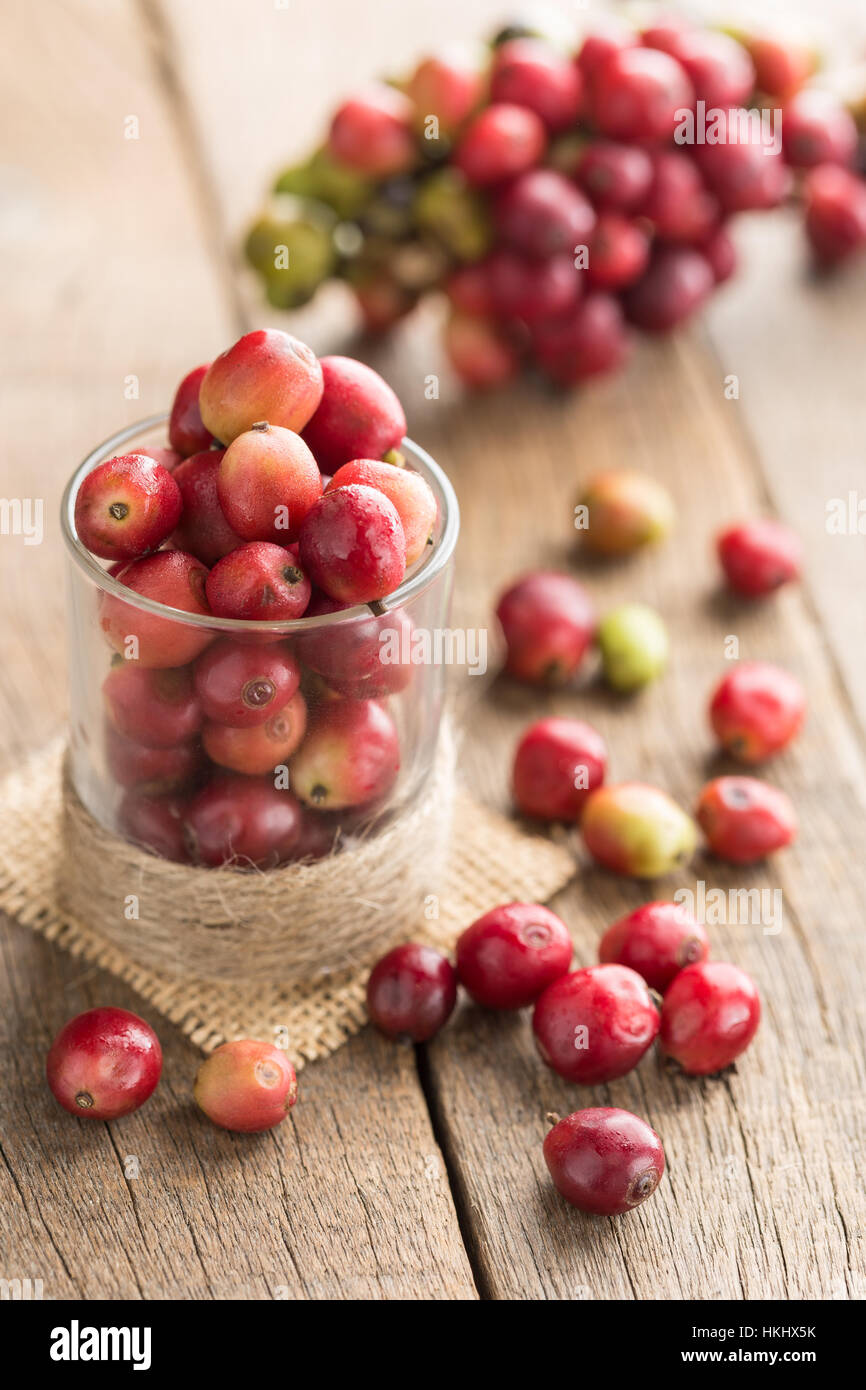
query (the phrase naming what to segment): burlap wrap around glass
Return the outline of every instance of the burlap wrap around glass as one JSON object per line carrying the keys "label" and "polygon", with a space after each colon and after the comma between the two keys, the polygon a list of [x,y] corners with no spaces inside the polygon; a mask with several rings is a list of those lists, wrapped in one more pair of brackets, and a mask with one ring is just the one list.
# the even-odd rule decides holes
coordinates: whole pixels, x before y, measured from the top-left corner
{"label": "burlap wrap around glass", "polygon": [[0,909],[79,956],[119,976],[207,1052],[234,1036],[281,1037],[296,1066],[330,1054],[367,1022],[363,991],[370,966],[392,943],[410,938],[450,949],[460,931],[485,910],[508,900],[544,901],[565,885],[575,870],[570,852],[540,836],[530,835],[454,787],[454,740],[446,729],[428,785],[415,804],[375,837],[319,861],[265,872],[192,868],[163,861],[111,835],[92,819],[63,775],[63,743],[52,744],[0,784]]}

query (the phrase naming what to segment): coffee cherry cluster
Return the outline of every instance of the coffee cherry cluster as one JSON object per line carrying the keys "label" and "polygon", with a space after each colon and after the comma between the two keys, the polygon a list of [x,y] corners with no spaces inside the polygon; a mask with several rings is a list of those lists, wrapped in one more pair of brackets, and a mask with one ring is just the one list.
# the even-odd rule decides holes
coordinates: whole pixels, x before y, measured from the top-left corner
{"label": "coffee cherry cluster", "polygon": [[[102,1120],[118,1119],[138,1109],[156,1089],[162,1073],[162,1051],[154,1030],[144,1020],[123,1008],[97,1007],[73,1018],[59,1031],[46,1058],[46,1077],[53,1095],[66,1110],[80,1118]],[[283,1051],[268,1042],[240,1039],[220,1045],[199,1067],[194,1086],[194,1101],[216,1126],[238,1132],[260,1132],[280,1124],[299,1097],[295,1070]]]}
{"label": "coffee cherry cluster", "polygon": [[500,384],[531,363],[562,386],[620,367],[629,354],[634,331],[666,333],[692,315],[736,268],[729,221],[739,212],[772,209],[791,196],[799,197],[811,250],[822,265],[835,264],[866,246],[866,92],[835,96],[808,49],[761,32],[730,34],[667,14],[639,29],[621,21],[595,19],[582,38],[531,21],[506,25],[486,47],[447,50],[424,58],[412,73],[351,95],[335,111],[326,139],[306,162],[286,168],[275,183],[273,204],[249,231],[245,251],[274,305],[288,309],[303,303],[330,277],[339,276],[351,287],[367,329],[387,330],[431,290],[443,290],[451,304],[444,345],[457,374],[473,388]]}
{"label": "coffee cherry cluster", "polygon": [[[128,837],[160,856],[183,863],[265,867],[326,854],[342,837],[382,809],[401,767],[398,728],[387,701],[411,684],[411,619],[403,609],[377,613],[375,605],[399,588],[408,568],[421,562],[439,519],[437,501],[426,479],[409,468],[399,448],[407,427],[401,403],[383,378],[362,363],[341,356],[318,359],[307,346],[283,331],[249,332],[214,361],[191,370],[178,387],[169,422],[168,445],[104,461],[84,478],[76,498],[75,523],[79,538],[122,587],[182,614],[244,620],[263,629],[226,635],[133,606],[114,591],[102,594],[98,622],[115,655],[103,684],[106,766],[123,795],[118,820]],[[361,616],[286,636],[270,626],[362,606]]]}
{"label": "coffee cherry cluster", "polygon": [[[522,735],[513,757],[512,788],[517,809],[532,819],[579,824],[586,847],[597,862],[613,872],[649,879],[667,874],[690,858],[697,841],[696,825],[663,790],[635,781],[605,786],[608,756],[604,739],[591,725],[575,718],[545,717],[532,724]],[[570,575],[541,571],[522,576],[501,595],[496,611],[506,645],[505,672],[522,681],[547,688],[573,685],[582,679],[595,649],[606,681],[617,691],[633,692],[662,674],[668,654],[667,630],[657,612],[640,603],[624,603],[599,619],[587,589]],[[784,749],[798,733],[805,715],[805,698],[799,682],[789,673],[767,662],[742,662],[720,681],[710,700],[709,719],[721,747],[739,762],[756,767]],[[796,818],[787,796],[750,776],[719,777],[703,787],[694,813],[712,851],[733,863],[751,863],[790,843],[796,835]],[[665,537],[674,518],[668,493],[653,479],[626,469],[607,471],[590,480],[579,495],[586,514],[581,544],[592,555],[624,556]],[[750,520],[725,529],[717,539],[718,556],[728,585],[740,597],[756,600],[799,576],[801,561],[799,541],[787,527],[774,520]]]}
{"label": "coffee cherry cluster", "polygon": [[[758,1028],[762,1006],[753,980],[736,965],[711,960],[706,928],[675,901],[648,902],[610,925],[600,939],[597,965],[572,970],[572,940],[564,923],[544,906],[514,903],[489,911],[465,930],[456,944],[454,965],[430,946],[404,945],[387,954],[369,977],[367,999],[370,1018],[386,1035],[424,1042],[446,1023],[455,1007],[458,982],[476,1003],[490,1009],[533,1008],[532,1031],[540,1058],[561,1077],[580,1086],[604,1085],[631,1072],[657,1040],[661,1054],[688,1075],[707,1076],[723,1072],[748,1048]],[[696,823],[662,790],[636,781],[606,785],[608,749],[595,728],[575,718],[545,716],[524,732],[515,751],[512,784],[516,805],[524,816],[579,826],[585,846],[599,866],[647,881],[667,874],[690,858],[697,841]],[[506,645],[505,672],[538,687],[573,685],[596,645],[606,679],[618,690],[633,690],[660,673],[668,642],[658,615],[638,604],[625,604],[599,621],[587,589],[567,574],[540,572],[525,576],[509,587],[496,606]],[[655,1192],[666,1166],[661,1141],[643,1119],[621,1110],[589,1107],[554,1123],[544,1142],[544,1157],[556,1187],[571,1204],[594,1214],[622,1214]],[[806,712],[803,691],[792,675],[766,662],[741,662],[719,682],[709,704],[710,723],[724,751],[749,766],[759,765],[785,748],[798,732]],[[795,838],[794,811],[784,793],[748,775],[713,779],[701,791],[694,814],[711,850],[733,863],[753,863]],[[623,556],[667,535],[674,507],[661,485],[631,469],[598,474],[583,490],[583,546],[593,554]],[[797,539],[778,522],[749,521],[723,531],[716,548],[730,589],[749,600],[768,594],[800,573]]]}
{"label": "coffee cherry cluster", "polygon": [[[539,904],[511,903],[493,909],[471,924],[457,940],[454,964],[432,947],[415,943],[397,946],[379,961],[368,979],[367,1002],[370,1019],[388,1038],[418,1043],[430,1040],[451,1018],[460,984],[477,1005],[498,1011],[533,1007],[532,1032],[541,1060],[566,1081],[585,1086],[603,1085],[634,1070],[657,1039],[662,1054],[689,1075],[713,1075],[726,1070],[750,1045],[760,1021],[760,999],[751,977],[734,965],[710,961],[706,929],[675,902],[650,902],[610,926],[599,942],[599,965],[572,970],[573,946],[566,923]],[[661,1141],[644,1121],[626,1111],[590,1108],[557,1122],[544,1142],[544,1156],[556,1186],[567,1200],[588,1213],[623,1214],[652,1195],[665,1169]]]}

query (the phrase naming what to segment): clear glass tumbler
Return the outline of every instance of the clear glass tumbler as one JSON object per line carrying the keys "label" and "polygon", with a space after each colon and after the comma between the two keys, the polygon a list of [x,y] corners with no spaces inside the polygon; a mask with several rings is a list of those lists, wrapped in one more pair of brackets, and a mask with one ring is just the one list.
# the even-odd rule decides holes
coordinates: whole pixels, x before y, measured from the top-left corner
{"label": "clear glass tumbler", "polygon": [[[82,805],[102,828],[166,860],[197,866],[268,869],[319,858],[376,835],[413,807],[428,785],[439,747],[446,674],[430,635],[447,630],[459,514],[454,490],[441,468],[411,440],[402,444],[407,466],[421,473],[436,494],[439,517],[429,545],[395,592],[382,602],[278,624],[233,620],[179,611],[135,594],[84,548],[75,531],[76,494],[85,475],[107,457],[162,446],[166,416],[155,416],[115,434],[86,457],[68,484],[62,504],[62,525],[69,556],[70,737],[67,775]],[[196,669],[218,643],[246,648],[253,699],[260,679],[267,694],[271,655],[282,652],[294,670],[292,698],[263,724],[248,728],[226,727],[201,715],[196,698]]]}

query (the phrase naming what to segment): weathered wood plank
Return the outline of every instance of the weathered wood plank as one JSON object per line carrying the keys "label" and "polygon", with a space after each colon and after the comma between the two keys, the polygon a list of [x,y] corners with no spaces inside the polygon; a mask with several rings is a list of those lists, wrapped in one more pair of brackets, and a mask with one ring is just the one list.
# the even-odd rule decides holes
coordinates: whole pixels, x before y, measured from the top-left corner
{"label": "weathered wood plank", "polygon": [[866,265],[860,259],[830,275],[817,275],[810,266],[801,219],[793,214],[774,215],[774,236],[768,237],[758,218],[745,220],[737,232],[744,272],[729,283],[707,312],[707,328],[716,356],[716,382],[733,373],[738,379],[740,396],[725,405],[750,439],[760,459],[767,505],[796,528],[806,547],[809,590],[827,644],[850,692],[851,707],[866,730],[866,604],[850,601],[866,580],[866,470],[863,459],[863,391],[866,350]]}
{"label": "weathered wood plank", "polygon": [[[663,785],[688,805],[705,777],[727,767],[714,757],[705,721],[706,696],[723,669],[725,637],[738,636],[742,656],[780,660],[805,681],[813,714],[801,743],[766,773],[794,796],[803,823],[799,845],[766,867],[737,871],[701,855],[692,871],[652,892],[589,869],[558,904],[575,935],[578,963],[593,963],[602,927],[642,899],[703,882],[727,890],[778,889],[785,915],[779,934],[765,934],[762,925],[709,926],[716,956],[741,963],[757,979],[766,1003],[763,1029],[736,1076],[714,1083],[672,1078],[652,1058],[618,1084],[586,1090],[559,1083],[535,1059],[527,1020],[499,1020],[470,1009],[430,1047],[430,1080],[462,1197],[473,1214],[478,1266],[486,1289],[497,1297],[812,1297],[863,1293],[863,1252],[849,1245],[862,1200],[848,1158],[863,1145],[863,1016],[853,982],[866,963],[856,923],[863,889],[863,759],[859,741],[848,724],[808,606],[797,592],[783,593],[769,605],[745,606],[719,596],[710,539],[721,517],[757,507],[760,487],[718,400],[707,386],[698,342],[645,349],[627,376],[577,400],[546,407],[528,387],[464,416],[456,470],[472,545],[463,547],[463,587],[478,621],[503,581],[526,566],[566,563],[584,577],[604,607],[634,596],[657,605],[669,622],[675,651],[667,677],[635,700],[614,699],[596,686],[544,699],[500,681],[491,694],[489,714],[476,709],[467,759],[474,779],[496,801],[506,798],[508,753],[525,722],[545,711],[587,716],[608,737],[614,780],[635,776]],[[565,1212],[547,1186],[540,1146],[546,1114],[602,1103],[619,1104],[646,1116],[663,1135],[670,1174],[652,1202],[624,1222],[603,1223]],[[670,485],[680,508],[680,525],[668,546],[623,565],[587,566],[575,562],[571,512],[578,478],[611,459],[646,467]],[[487,492],[459,484],[489,468],[498,436],[502,447]]]}
{"label": "weathered wood plank", "polygon": [[[97,1001],[137,1007],[135,996],[101,973],[88,972],[15,926],[2,929],[2,1047],[6,1084],[0,1102],[0,1188],[5,1199],[0,1264],[4,1277],[42,1277],[46,1296],[124,1297],[473,1298],[475,1290],[411,1052],[391,1049],[372,1036],[357,1040],[303,1079],[301,1105],[280,1133],[247,1140],[217,1132],[198,1116],[189,1098],[198,1054],[171,1027],[159,1025],[166,1061],[162,1085],[143,1111],[111,1127],[72,1121],[54,1104],[41,1075],[46,1047],[63,1020]],[[2,231],[6,256],[0,493],[45,498],[45,542],[39,547],[5,536],[0,545],[0,580],[6,602],[0,693],[0,748],[7,764],[61,724],[66,681],[62,631],[62,547],[55,518],[60,490],[85,449],[116,428],[165,405],[181,372],[230,341],[235,327],[223,281],[209,260],[205,225],[171,95],[158,85],[148,45],[152,35],[134,7],[106,7],[95,2],[66,7],[6,6],[0,56],[0,121],[7,143]],[[124,140],[124,123],[133,114],[140,139]],[[138,378],[139,399],[124,398],[126,378]],[[123,1175],[128,1154],[138,1160],[139,1177]]]}
{"label": "weathered wood plank", "polygon": [[[478,685],[463,684],[474,709],[463,761],[474,788],[497,803],[506,800],[509,751],[523,723],[544,711],[580,713],[596,722],[611,742],[613,776],[654,779],[688,802],[715,764],[704,714],[706,695],[724,667],[723,638],[738,635],[742,656],[777,657],[806,680],[814,713],[806,737],[767,774],[794,793],[804,821],[800,845],[766,870],[735,871],[701,858],[695,870],[711,887],[780,889],[785,910],[782,932],[765,936],[760,924],[712,927],[715,950],[752,970],[765,993],[766,1017],[759,1039],[737,1075],[716,1084],[671,1078],[651,1058],[631,1078],[589,1094],[559,1083],[535,1059],[525,1019],[497,1019],[468,1008],[429,1050],[427,1082],[485,1294],[496,1297],[845,1296],[863,1289],[862,1251],[854,1247],[851,1208],[860,1201],[850,1170],[850,1153],[862,1151],[862,1016],[850,984],[864,957],[853,928],[862,894],[862,750],[846,716],[844,691],[824,657],[822,634],[809,598],[822,592],[822,618],[843,584],[837,551],[810,555],[810,586],[763,606],[745,608],[719,596],[710,537],[723,519],[766,506],[766,490],[738,418],[722,395],[721,369],[742,371],[757,411],[771,388],[783,399],[772,343],[792,337],[775,294],[771,337],[762,359],[760,316],[741,312],[750,292],[743,283],[736,364],[711,357],[700,330],[677,345],[645,346],[627,375],[564,401],[526,384],[486,400],[464,401],[444,370],[432,326],[435,308],[404,325],[389,345],[363,349],[395,381],[405,400],[412,430],[450,468],[459,489],[463,516],[457,608],[461,623],[486,624],[497,588],[523,567],[556,565],[582,572],[604,606],[636,596],[658,605],[671,624],[675,658],[665,680],[633,702],[612,700],[597,687],[544,700],[499,682],[481,704]],[[269,173],[318,138],[335,93],[432,42],[482,31],[489,7],[463,12],[450,2],[431,11],[402,7],[377,26],[375,5],[348,52],[327,55],[328,84],[319,83],[320,38],[291,34],[299,84],[281,85],[287,50],[273,15],[239,18],[226,3],[205,7],[217,25],[208,33],[200,5],[172,14],[182,84],[209,157],[224,228],[236,241]],[[572,1109],[592,1098],[628,1105],[658,1125],[668,1146],[669,1178],[652,1202],[622,1223],[596,1223],[565,1211],[546,1181],[540,1150],[545,1111]],[[675,540],[625,566],[576,567],[571,513],[578,481],[596,467],[625,461],[646,467],[672,486],[682,514]],[[582,963],[592,962],[601,927],[646,894],[590,870],[562,901]],[[263,95],[254,108],[243,105],[244,140],[229,128],[252,64]],[[228,33],[236,60],[219,91],[205,80]],[[320,309],[297,317],[323,350],[334,321]],[[440,399],[424,400],[424,380],[430,372],[442,374]],[[319,13],[338,27],[345,12],[334,0]],[[838,396],[840,414],[855,419],[857,396]],[[247,314],[265,312],[244,278]],[[769,263],[778,252],[774,232],[762,250]]]}

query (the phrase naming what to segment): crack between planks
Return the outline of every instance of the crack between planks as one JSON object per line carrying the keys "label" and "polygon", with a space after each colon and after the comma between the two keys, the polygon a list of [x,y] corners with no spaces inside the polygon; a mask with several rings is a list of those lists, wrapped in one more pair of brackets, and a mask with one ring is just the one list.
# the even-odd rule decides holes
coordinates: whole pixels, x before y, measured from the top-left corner
{"label": "crack between planks", "polygon": [[471,1216],[471,1201],[461,1174],[460,1167],[436,1091],[428,1050],[424,1045],[415,1045],[415,1055],[417,1075],[427,1109],[434,1138],[441,1154],[460,1234],[475,1287],[481,1301],[495,1301],[497,1297],[483,1263],[479,1240]]}
{"label": "crack between planks", "polygon": [[201,242],[212,263],[227,302],[230,316],[238,333],[246,332],[249,326],[237,281],[232,269],[233,255],[214,181],[182,77],[174,56],[176,43],[161,0],[137,0],[152,56],[157,82],[164,99],[170,122],[175,131],[188,172],[202,230]]}

